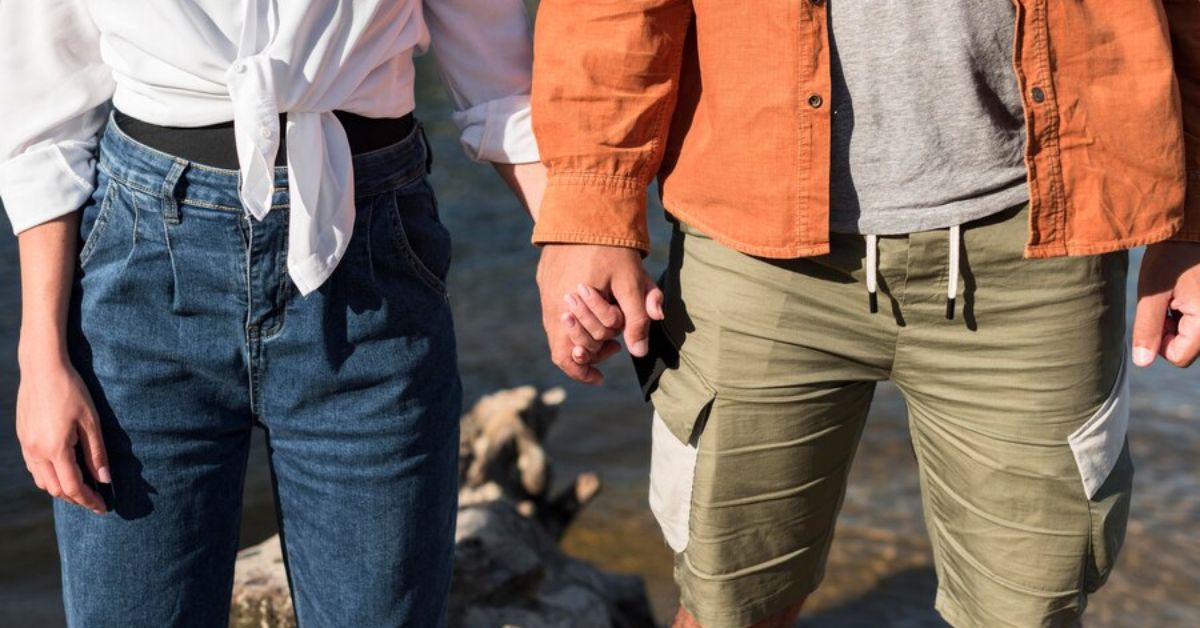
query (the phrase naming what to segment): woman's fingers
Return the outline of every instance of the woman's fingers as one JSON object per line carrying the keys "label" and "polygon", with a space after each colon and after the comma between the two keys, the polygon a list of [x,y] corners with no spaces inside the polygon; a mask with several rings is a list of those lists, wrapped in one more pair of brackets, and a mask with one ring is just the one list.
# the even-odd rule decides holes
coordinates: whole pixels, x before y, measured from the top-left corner
{"label": "woman's fingers", "polygon": [[103,484],[111,484],[111,474],[108,464],[106,450],[100,428],[93,415],[80,422],[80,444],[85,462],[92,478]]}
{"label": "woman's fingers", "polygon": [[599,346],[599,342],[611,337],[609,330],[603,325],[577,294],[569,293],[563,296],[570,314],[578,324],[580,333],[586,333],[592,340],[597,341],[592,345],[588,345],[589,350],[596,350]]}
{"label": "woman's fingers", "polygon": [[41,472],[40,465],[37,464],[27,463],[27,470],[30,474],[36,487],[40,490],[47,491],[45,483],[41,476]]}
{"label": "woman's fingers", "polygon": [[39,461],[30,464],[30,466],[35,479],[35,484],[52,497],[59,498],[63,497],[63,492],[57,478],[53,465],[47,461]]}
{"label": "woman's fingers", "polygon": [[562,315],[562,321],[567,331],[569,340],[575,345],[575,349],[585,349],[588,351],[598,350],[601,345],[601,340],[594,338],[588,330],[584,327],[573,313],[567,312]]}
{"label": "woman's fingers", "polygon": [[61,498],[89,509],[98,514],[102,514],[108,510],[102,498],[90,487],[85,484],[74,454],[73,447],[62,452],[53,461],[53,466],[61,491]]}
{"label": "woman's fingers", "polygon": [[572,351],[572,358],[576,364],[585,365],[591,365],[598,364],[606,360],[615,354],[620,351],[620,344],[614,340],[606,340],[598,351],[590,351],[579,346],[574,347]]}
{"label": "woman's fingers", "polygon": [[595,317],[599,325],[610,333],[609,337],[613,337],[619,334],[624,325],[624,319],[622,311],[618,305],[610,302],[592,287],[581,284],[577,286],[577,293],[590,313]]}

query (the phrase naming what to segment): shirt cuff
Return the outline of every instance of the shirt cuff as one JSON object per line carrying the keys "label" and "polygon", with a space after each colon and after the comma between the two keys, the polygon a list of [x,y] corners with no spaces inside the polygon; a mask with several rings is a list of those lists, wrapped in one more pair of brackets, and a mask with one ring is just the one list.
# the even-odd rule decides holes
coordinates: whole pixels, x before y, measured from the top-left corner
{"label": "shirt cuff", "polygon": [[547,186],[533,234],[533,243],[539,245],[555,243],[592,244],[635,248],[646,254],[651,250],[646,217],[648,184],[639,180],[620,177],[572,173],[552,176]]}
{"label": "shirt cuff", "polygon": [[474,161],[513,164],[538,162],[539,155],[531,124],[529,95],[519,95],[487,101],[463,111],[454,112],[453,118],[460,131],[460,140],[467,155]]}
{"label": "shirt cuff", "polygon": [[86,203],[94,189],[94,169],[93,142],[68,142],[58,144],[48,143],[37,145],[10,160],[0,164],[0,195],[15,234],[78,210]]}
{"label": "shirt cuff", "polygon": [[1200,243],[1200,170],[1188,172],[1187,186],[1184,209],[1185,216],[1183,228],[1173,236],[1170,240],[1196,243]]}

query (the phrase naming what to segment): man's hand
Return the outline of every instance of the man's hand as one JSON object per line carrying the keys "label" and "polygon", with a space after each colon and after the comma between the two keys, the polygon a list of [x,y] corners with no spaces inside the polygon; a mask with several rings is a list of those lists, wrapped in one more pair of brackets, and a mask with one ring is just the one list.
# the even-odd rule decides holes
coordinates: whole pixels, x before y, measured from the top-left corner
{"label": "man's hand", "polygon": [[1139,366],[1149,366],[1158,354],[1174,365],[1186,368],[1200,355],[1200,243],[1165,242],[1149,246],[1143,258],[1138,285],[1138,300],[1133,330],[1133,361]]}
{"label": "man's hand", "polygon": [[[642,267],[640,251],[624,247],[575,244],[551,244],[543,247],[537,275],[543,309],[543,322],[554,363],[571,378],[584,383],[601,384],[604,375],[592,364],[578,363],[571,355],[575,346],[563,322],[570,314],[563,295],[577,291],[580,285],[590,288],[606,298],[615,299],[623,317],[625,342],[631,354],[640,357],[648,352],[649,327],[651,320],[662,320],[662,293]],[[613,352],[602,348],[595,354],[598,362]]]}

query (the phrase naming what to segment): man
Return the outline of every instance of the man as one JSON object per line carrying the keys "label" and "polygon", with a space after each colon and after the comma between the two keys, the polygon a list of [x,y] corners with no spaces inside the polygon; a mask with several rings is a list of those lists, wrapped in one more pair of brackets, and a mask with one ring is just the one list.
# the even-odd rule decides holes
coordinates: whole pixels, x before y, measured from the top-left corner
{"label": "man", "polygon": [[[1124,441],[1128,416],[1123,317],[1127,248],[1149,245],[1143,261],[1131,357],[1141,367],[1160,356],[1183,368],[1200,353],[1200,2],[1188,0],[1053,3],[997,0],[914,3],[769,2],[544,0],[535,43],[534,127],[551,175],[534,240],[544,246],[538,275],[553,360],[576,380],[599,382],[598,361],[614,352],[608,339],[622,330],[655,408],[650,501],[675,556],[682,606],[676,626],[788,626],[820,581],[848,471],[876,381],[892,379],[906,396],[939,582],[937,609],[955,626],[1074,626],[1117,557],[1128,513],[1132,466]],[[675,226],[662,306],[639,261],[648,246],[645,191],[655,176]],[[562,297],[582,283],[582,298]]]}

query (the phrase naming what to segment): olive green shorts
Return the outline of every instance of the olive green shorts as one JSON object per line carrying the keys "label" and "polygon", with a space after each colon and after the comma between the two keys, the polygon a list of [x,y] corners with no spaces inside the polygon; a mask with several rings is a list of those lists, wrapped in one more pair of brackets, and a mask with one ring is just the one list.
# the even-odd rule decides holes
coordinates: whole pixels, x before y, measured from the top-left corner
{"label": "olive green shorts", "polygon": [[879,311],[869,311],[865,278],[865,238],[835,234],[827,256],[783,261],[740,255],[684,225],[677,225],[664,284],[667,319],[655,329],[651,355],[637,366],[655,409],[650,503],[676,555],[675,573],[684,606],[707,628],[748,626],[796,603],[819,586],[848,474],[877,382],[891,379],[905,397],[939,583],[936,607],[956,627],[1077,626],[1089,595],[1105,581],[1124,537],[1133,470],[1125,440],[1129,394],[1123,365],[1126,253],[1040,260],[1022,259],[1028,213],[1018,207],[962,227],[961,281],[953,320],[946,319],[949,254],[948,229],[879,239]]}

